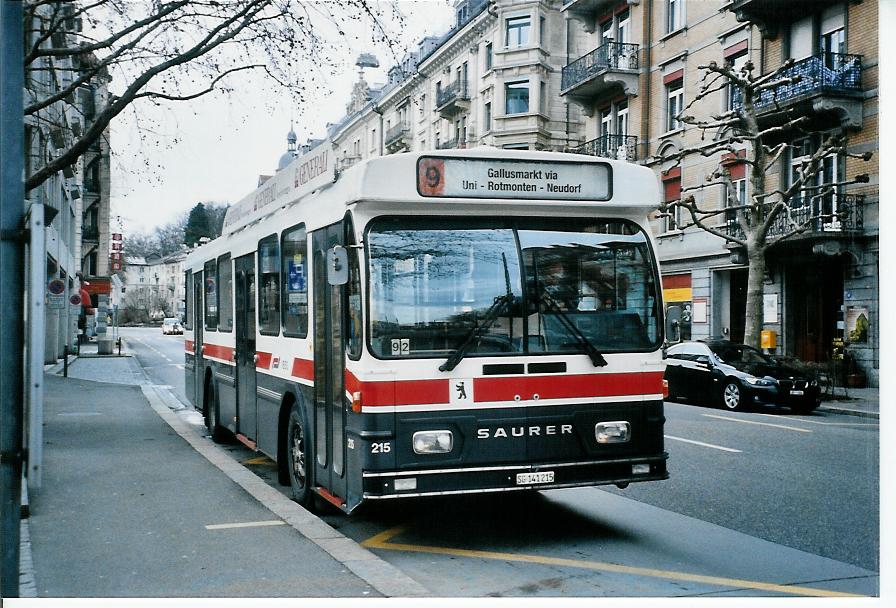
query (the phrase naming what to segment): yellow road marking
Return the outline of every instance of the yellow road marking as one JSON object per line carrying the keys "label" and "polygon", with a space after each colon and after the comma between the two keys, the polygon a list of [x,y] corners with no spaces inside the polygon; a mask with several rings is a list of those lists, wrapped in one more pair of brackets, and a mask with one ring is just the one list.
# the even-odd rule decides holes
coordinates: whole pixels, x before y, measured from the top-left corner
{"label": "yellow road marking", "polygon": [[261,456],[242,461],[242,464],[247,465],[251,465],[276,464],[272,460],[264,456]]}
{"label": "yellow road marking", "polygon": [[699,583],[725,587],[731,587],[811,597],[865,597],[860,595],[792,585],[785,585],[740,579],[736,579],[657,569],[628,566],[604,562],[571,559],[543,556],[429,546],[388,542],[405,531],[411,526],[406,524],[389,529],[364,541],[360,544],[369,549],[389,550],[517,562],[584,569]]}
{"label": "yellow road marking", "polygon": [[703,416],[727,421],[734,422],[779,428],[789,430],[806,433],[813,433],[814,431],[807,429],[782,425],[746,420],[737,418],[733,418],[725,416],[720,416],[709,414],[702,414]]}
{"label": "yellow road marking", "polygon": [[209,530],[228,529],[237,528],[260,527],[275,526],[286,525],[286,522],[279,520],[271,520],[267,521],[245,522],[238,523],[220,524],[205,525],[205,528]]}

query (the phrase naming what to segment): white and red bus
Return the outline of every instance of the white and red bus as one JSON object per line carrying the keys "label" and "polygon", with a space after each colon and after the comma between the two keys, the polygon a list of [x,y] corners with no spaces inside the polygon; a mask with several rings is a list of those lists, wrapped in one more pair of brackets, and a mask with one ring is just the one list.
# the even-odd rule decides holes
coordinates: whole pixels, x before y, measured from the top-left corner
{"label": "white and red bus", "polygon": [[302,156],[228,211],[223,236],[191,252],[187,260],[186,378],[188,396],[203,413],[214,440],[232,436],[277,461],[281,483],[291,485],[294,500],[310,507],[316,495],[349,512],[366,500],[419,496],[542,489],[667,479],[663,434],[663,311],[658,267],[647,217],[661,199],[653,171],[628,163],[554,152],[523,152],[486,148],[392,155],[361,162],[342,172],[335,171],[332,148],[322,146]]}

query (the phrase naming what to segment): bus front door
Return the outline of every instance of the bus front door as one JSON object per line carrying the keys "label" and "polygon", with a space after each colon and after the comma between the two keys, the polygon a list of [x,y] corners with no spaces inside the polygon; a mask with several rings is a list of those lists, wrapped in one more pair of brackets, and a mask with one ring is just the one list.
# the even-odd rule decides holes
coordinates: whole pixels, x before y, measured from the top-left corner
{"label": "bus front door", "polygon": [[255,440],[257,433],[256,370],[256,332],[255,257],[254,253],[235,259],[235,344],[236,348],[234,356],[235,362],[237,405],[237,433]]}
{"label": "bus front door", "polygon": [[340,223],[313,233],[313,267],[314,373],[315,383],[314,387],[315,469],[315,483],[323,489],[323,495],[332,502],[345,502],[347,493],[347,481],[345,473],[345,423],[348,404],[345,396],[344,379],[345,369],[343,327],[343,286],[330,286],[327,280],[326,251],[332,247],[343,244],[343,225]]}
{"label": "bus front door", "polygon": [[194,334],[193,346],[194,352],[193,391],[194,402],[200,410],[204,407],[204,376],[205,368],[202,350],[203,345],[204,311],[204,291],[203,270],[191,274],[192,284],[186,288],[192,289],[193,304],[191,321]]}

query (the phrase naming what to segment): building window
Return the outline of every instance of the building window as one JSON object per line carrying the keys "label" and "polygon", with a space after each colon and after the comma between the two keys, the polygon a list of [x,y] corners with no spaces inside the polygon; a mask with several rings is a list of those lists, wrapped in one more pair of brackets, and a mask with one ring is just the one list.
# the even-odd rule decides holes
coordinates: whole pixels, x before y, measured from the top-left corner
{"label": "building window", "polygon": [[666,32],[671,33],[683,27],[683,14],[684,0],[667,0],[666,5],[666,13],[667,17],[666,22]]}
{"label": "building window", "polygon": [[281,267],[283,274],[283,300],[282,305],[283,317],[282,321],[284,335],[294,337],[306,337],[308,324],[308,284],[307,239],[305,225],[298,225],[283,232],[281,249],[282,259]]}
{"label": "building window", "polygon": [[[681,173],[680,169],[676,168],[662,173],[662,177],[664,192],[664,202],[668,204],[681,200]],[[663,223],[662,232],[670,232],[680,230],[681,226],[681,209],[678,205],[668,210],[666,214],[663,218]]]}
{"label": "building window", "polygon": [[219,331],[230,332],[233,328],[233,302],[232,269],[231,256],[228,254],[218,258],[217,270],[218,272],[218,327]]}
{"label": "building window", "polygon": [[259,275],[260,277],[258,295],[258,317],[260,333],[268,335],[275,335],[279,334],[280,316],[280,262],[278,242],[276,234],[259,241],[258,252]]}
{"label": "building window", "polygon": [[490,132],[492,128],[492,106],[491,102],[486,102],[484,105],[483,130],[485,132]]}
{"label": "building window", "polygon": [[[724,49],[723,55],[726,63],[739,77],[749,58],[749,41],[745,39]],[[726,102],[725,109],[730,111],[734,109],[739,105],[742,94],[740,90],[736,85],[729,83],[725,92]]]}
{"label": "building window", "polygon": [[522,82],[508,83],[505,86],[505,114],[516,114],[529,112],[529,84],[526,80]]}
{"label": "building window", "polygon": [[521,17],[507,18],[505,25],[505,48],[515,48],[524,46],[528,44],[531,26],[531,19],[529,15]]}
{"label": "building window", "polygon": [[683,78],[669,81],[666,85],[667,111],[666,114],[666,131],[674,131],[682,128],[682,124],[678,116],[683,111]]}
{"label": "building window", "polygon": [[487,71],[492,69],[493,65],[493,44],[490,42],[485,45],[485,70]]}

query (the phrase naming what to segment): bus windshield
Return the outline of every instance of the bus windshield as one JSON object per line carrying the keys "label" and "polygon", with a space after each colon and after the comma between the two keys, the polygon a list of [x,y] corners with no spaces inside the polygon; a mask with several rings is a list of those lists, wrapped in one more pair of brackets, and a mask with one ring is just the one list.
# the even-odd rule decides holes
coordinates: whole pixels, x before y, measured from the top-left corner
{"label": "bus windshield", "polygon": [[657,279],[647,237],[634,223],[622,220],[522,218],[514,219],[437,218],[391,218],[374,220],[368,232],[370,315],[370,349],[376,357],[445,357],[476,336],[464,349],[468,356],[584,352],[585,341],[601,352],[648,351],[659,347],[660,336],[657,311]]}

